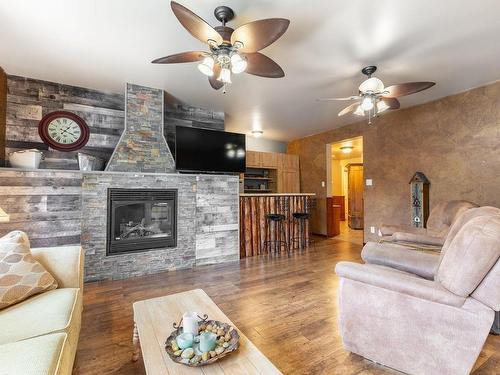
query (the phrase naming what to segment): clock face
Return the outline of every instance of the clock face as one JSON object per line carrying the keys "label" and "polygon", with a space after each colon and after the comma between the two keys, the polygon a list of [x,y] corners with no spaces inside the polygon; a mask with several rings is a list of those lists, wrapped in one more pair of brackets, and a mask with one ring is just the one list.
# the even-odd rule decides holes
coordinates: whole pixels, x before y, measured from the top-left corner
{"label": "clock face", "polygon": [[89,138],[89,128],[83,119],[77,115],[73,113],[65,111],[55,111],[44,116],[40,122],[38,129],[40,137],[50,148],[61,151],[75,151],[85,146]]}
{"label": "clock face", "polygon": [[48,134],[50,138],[56,142],[66,145],[74,144],[78,141],[82,134],[81,130],[78,124],[72,119],[63,117],[59,117],[51,121],[48,125]]}

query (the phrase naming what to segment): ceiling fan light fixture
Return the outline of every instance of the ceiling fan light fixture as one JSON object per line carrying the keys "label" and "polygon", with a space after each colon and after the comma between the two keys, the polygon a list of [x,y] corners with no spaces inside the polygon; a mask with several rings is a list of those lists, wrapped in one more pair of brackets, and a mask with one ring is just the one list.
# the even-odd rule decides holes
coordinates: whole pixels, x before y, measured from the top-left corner
{"label": "ceiling fan light fixture", "polygon": [[373,101],[371,97],[368,96],[364,98],[360,106],[362,110],[366,111],[370,111],[374,106]]}
{"label": "ceiling fan light fixture", "polygon": [[218,78],[218,81],[220,81],[224,83],[224,84],[228,84],[232,83],[231,80],[231,71],[227,68],[222,68],[220,74]]}
{"label": "ceiling fan light fixture", "polygon": [[377,113],[381,113],[390,108],[383,100],[381,100],[377,102],[376,107],[377,109]]}
{"label": "ceiling fan light fixture", "polygon": [[353,113],[356,115],[360,116],[364,116],[365,114],[364,110],[362,108],[360,104]]}
{"label": "ceiling fan light fixture", "polygon": [[374,93],[378,93],[383,92],[384,88],[385,88],[383,82],[379,79],[375,77],[371,77],[361,83],[359,87],[359,91],[366,93],[370,92]]}
{"label": "ceiling fan light fixture", "polygon": [[198,69],[205,75],[210,76],[208,77],[213,76],[214,72],[213,71],[214,63],[214,59],[210,56],[208,56],[203,59],[202,63],[198,64]]}
{"label": "ceiling fan light fixture", "polygon": [[243,72],[245,71],[247,67],[247,63],[246,59],[242,58],[238,53],[236,53],[231,56],[231,70],[234,74],[238,74]]}

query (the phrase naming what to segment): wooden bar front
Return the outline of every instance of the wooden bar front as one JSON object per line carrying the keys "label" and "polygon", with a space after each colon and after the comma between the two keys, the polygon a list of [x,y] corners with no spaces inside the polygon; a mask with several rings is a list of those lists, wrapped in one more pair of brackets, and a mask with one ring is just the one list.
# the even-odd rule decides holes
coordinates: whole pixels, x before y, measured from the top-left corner
{"label": "wooden bar front", "polygon": [[[285,214],[285,231],[287,240],[291,248],[295,246],[289,241],[293,237],[299,237],[299,228],[298,221],[293,219],[292,214],[295,212],[307,212],[307,200],[313,198],[315,194],[283,194],[240,194],[240,258],[250,257],[260,254],[261,248],[266,231],[266,215],[272,213]],[[309,229],[307,220],[305,231],[306,238],[308,238]],[[274,232],[269,235],[274,239]],[[285,199],[285,204],[282,203]]]}

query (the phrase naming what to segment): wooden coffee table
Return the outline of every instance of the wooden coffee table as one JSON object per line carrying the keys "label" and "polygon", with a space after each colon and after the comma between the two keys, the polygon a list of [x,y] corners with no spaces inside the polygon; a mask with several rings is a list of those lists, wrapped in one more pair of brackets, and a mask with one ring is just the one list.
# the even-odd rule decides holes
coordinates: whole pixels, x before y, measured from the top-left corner
{"label": "wooden coffee table", "polygon": [[282,373],[257,349],[257,347],[238,330],[240,335],[240,345],[237,351],[210,365],[193,368],[173,362],[165,350],[165,341],[173,330],[173,323],[179,321],[184,312],[193,311],[208,315],[210,319],[226,322],[237,328],[217,306],[203,290],[198,289],[180,293],[133,303],[134,317],[134,327],[133,338],[134,348],[133,361],[137,360],[141,351],[147,374],[153,375],[194,374],[261,374],[269,375]]}

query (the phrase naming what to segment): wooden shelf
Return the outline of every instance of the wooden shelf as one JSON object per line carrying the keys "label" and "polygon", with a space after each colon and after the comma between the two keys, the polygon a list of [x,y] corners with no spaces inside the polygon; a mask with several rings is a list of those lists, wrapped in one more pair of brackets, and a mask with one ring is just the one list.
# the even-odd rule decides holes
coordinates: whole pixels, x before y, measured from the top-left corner
{"label": "wooden shelf", "polygon": [[272,191],[272,189],[244,189],[245,192],[263,192],[263,193]]}

